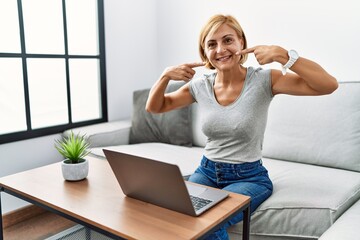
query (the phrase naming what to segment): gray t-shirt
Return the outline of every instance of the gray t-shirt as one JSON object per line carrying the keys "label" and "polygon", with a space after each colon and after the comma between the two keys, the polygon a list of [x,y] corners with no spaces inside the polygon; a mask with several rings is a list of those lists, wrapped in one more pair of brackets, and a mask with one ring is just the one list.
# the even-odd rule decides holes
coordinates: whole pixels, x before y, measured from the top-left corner
{"label": "gray t-shirt", "polygon": [[209,159],[219,162],[237,163],[246,162],[253,162],[262,158],[262,146],[267,119],[268,109],[273,96],[271,88],[271,70],[265,70],[261,68],[256,68],[248,67],[246,76],[242,91],[236,100],[232,103],[226,106],[220,105],[216,100],[213,87],[215,81],[216,73],[206,74],[203,77],[190,81],[190,91],[195,100],[198,104],[200,118],[203,132],[207,138],[204,155]]}

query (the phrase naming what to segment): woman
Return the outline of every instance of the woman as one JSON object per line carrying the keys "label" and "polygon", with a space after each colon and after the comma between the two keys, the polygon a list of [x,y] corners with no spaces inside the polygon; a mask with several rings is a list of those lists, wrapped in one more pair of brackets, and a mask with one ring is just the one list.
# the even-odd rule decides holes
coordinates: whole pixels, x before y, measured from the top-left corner
{"label": "woman", "polygon": [[[202,119],[202,130],[207,137],[207,140],[201,164],[189,180],[190,181],[246,195],[251,197],[251,212],[255,211],[257,207],[271,195],[273,188],[272,183],[261,161],[261,152],[269,105],[274,96],[278,94],[305,95],[318,95],[329,94],[336,90],[338,86],[336,79],[325,71],[320,65],[303,57],[299,57],[294,49],[289,51],[279,46],[256,46],[248,49],[245,35],[237,20],[231,16],[215,15],[206,23],[201,32],[199,40],[199,49],[203,63],[189,63],[166,68],[158,80],[151,89],[146,107],[147,111],[154,113],[160,113],[187,106],[197,101]],[[277,62],[283,65],[283,71],[272,69],[265,70],[261,68],[246,67],[242,66],[249,54],[254,54],[260,65]],[[242,220],[242,213],[227,222],[225,226],[211,235],[208,239],[228,239],[226,228]],[[205,65],[208,68],[217,70],[213,73],[190,81],[196,72],[193,68]],[[188,82],[178,90],[168,94],[164,93],[170,80],[182,80]],[[285,73],[289,67],[295,73]]]}

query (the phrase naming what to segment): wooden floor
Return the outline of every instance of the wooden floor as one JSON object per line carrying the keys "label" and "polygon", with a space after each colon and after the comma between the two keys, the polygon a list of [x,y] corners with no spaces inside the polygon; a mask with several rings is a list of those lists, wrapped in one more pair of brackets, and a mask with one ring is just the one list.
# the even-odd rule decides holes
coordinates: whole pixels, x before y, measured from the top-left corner
{"label": "wooden floor", "polygon": [[43,213],[28,219],[4,228],[4,240],[41,240],[45,239],[77,224],[75,223],[55,214],[48,212],[43,212]]}

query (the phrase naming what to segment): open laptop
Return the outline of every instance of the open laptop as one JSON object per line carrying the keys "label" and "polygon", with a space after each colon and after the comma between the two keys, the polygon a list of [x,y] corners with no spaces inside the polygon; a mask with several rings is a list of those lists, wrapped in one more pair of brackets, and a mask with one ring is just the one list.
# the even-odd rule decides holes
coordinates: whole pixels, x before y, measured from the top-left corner
{"label": "open laptop", "polygon": [[167,163],[114,151],[102,149],[119,183],[122,190],[126,196],[150,203],[162,207],[193,216],[198,216],[224,199],[228,196],[228,192],[218,189],[210,188],[200,185],[193,184],[185,182],[177,165]]}

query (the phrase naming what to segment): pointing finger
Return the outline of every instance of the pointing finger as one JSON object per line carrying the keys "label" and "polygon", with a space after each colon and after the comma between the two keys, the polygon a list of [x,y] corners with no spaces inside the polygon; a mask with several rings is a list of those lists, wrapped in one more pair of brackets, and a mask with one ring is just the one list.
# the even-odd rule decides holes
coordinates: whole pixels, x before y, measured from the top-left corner
{"label": "pointing finger", "polygon": [[244,54],[253,53],[255,51],[256,47],[252,47],[252,48],[243,49],[239,51],[236,53],[237,55]]}
{"label": "pointing finger", "polygon": [[184,64],[187,66],[191,68],[200,67],[200,66],[204,66],[206,64],[203,62],[193,62],[195,63],[190,63]]}

